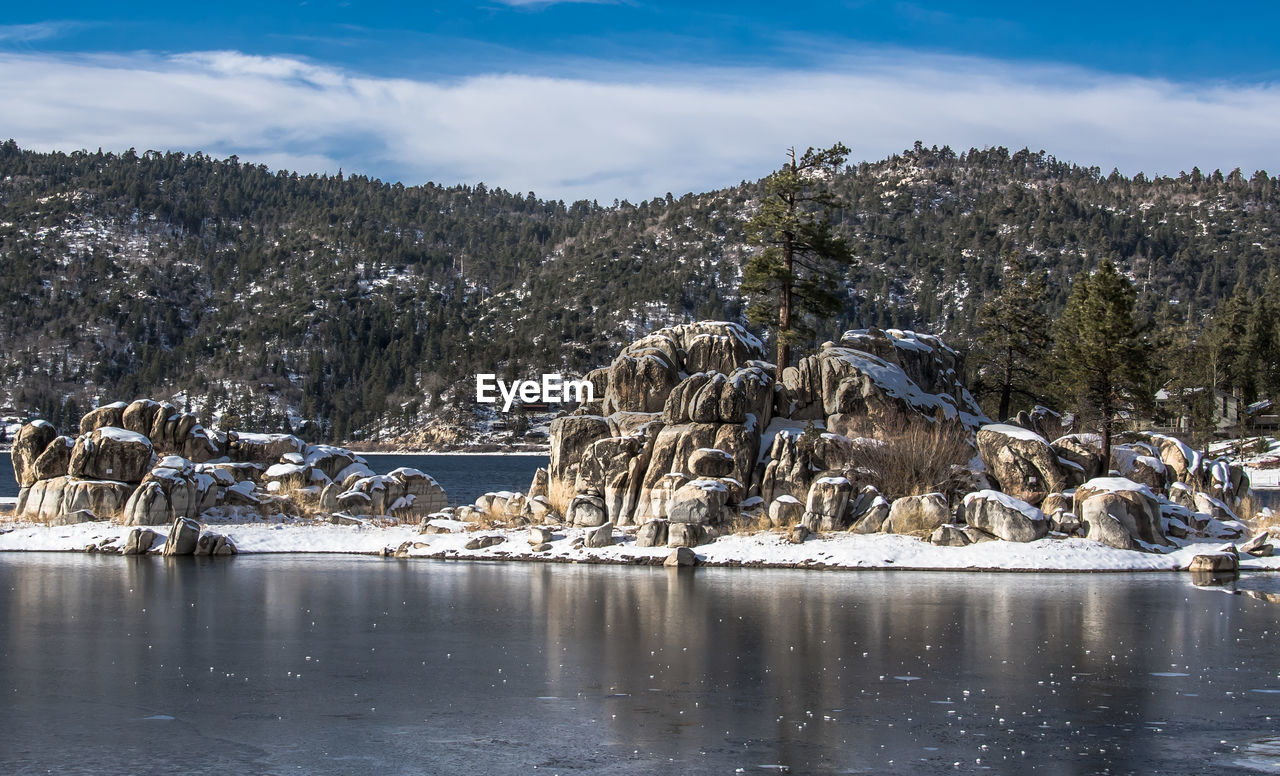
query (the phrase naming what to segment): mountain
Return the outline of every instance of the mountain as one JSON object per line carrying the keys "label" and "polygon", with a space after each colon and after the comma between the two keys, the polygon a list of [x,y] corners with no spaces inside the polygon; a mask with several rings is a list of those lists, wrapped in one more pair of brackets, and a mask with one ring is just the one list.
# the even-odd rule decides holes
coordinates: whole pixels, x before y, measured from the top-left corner
{"label": "mountain", "polygon": [[[485,428],[495,440],[527,429],[525,419],[505,423],[474,404],[474,374],[489,371],[508,379],[559,370],[579,373],[604,364],[619,345],[655,327],[700,318],[743,320],[739,269],[752,250],[742,233],[761,193],[760,183],[639,203],[556,202],[487,187],[389,184],[359,176],[298,175],[230,159],[175,153],[36,153],[0,143],[0,400],[11,414],[37,413],[64,427],[92,404],[141,396],[168,397],[223,426],[292,429],[317,440],[442,444]],[[992,148],[961,153],[918,145],[886,160],[852,166],[830,182],[849,207],[835,218],[860,258],[843,280],[846,314],[819,327],[821,337],[868,325],[931,330],[963,350],[973,336],[975,312],[996,289],[1006,255],[1022,252],[1047,271],[1056,314],[1076,273],[1109,256],[1138,284],[1147,315],[1171,304],[1194,324],[1239,287],[1259,289],[1280,273],[1280,184],[1266,174],[1188,172],[1175,178],[1126,177],[1057,160],[1048,154]]]}

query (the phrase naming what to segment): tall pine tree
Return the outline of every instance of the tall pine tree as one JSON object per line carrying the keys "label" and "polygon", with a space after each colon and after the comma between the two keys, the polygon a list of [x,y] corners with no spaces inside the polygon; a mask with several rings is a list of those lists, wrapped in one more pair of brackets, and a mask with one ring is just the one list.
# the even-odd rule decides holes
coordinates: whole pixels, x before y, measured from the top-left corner
{"label": "tall pine tree", "polygon": [[1150,406],[1147,348],[1134,318],[1135,291],[1131,282],[1119,273],[1109,260],[1104,260],[1093,274],[1074,278],[1069,300],[1056,326],[1052,365],[1055,389],[1060,398],[1075,408],[1078,425],[1095,428],[1101,433],[1103,464],[1109,468],[1112,439],[1124,411]]}
{"label": "tall pine tree", "polygon": [[838,266],[852,262],[852,250],[835,231],[830,215],[841,206],[829,189],[829,177],[841,169],[850,150],[839,142],[826,150],[809,149],[797,160],[794,149],[789,149],[787,164],[764,180],[765,195],[758,211],[745,226],[749,241],[764,248],[744,266],[741,292],[757,299],[747,310],[748,321],[775,327],[778,375],[790,364],[792,347],[814,336],[809,317],[832,317],[843,309],[837,290],[840,279]]}
{"label": "tall pine tree", "polygon": [[973,356],[978,372],[977,390],[981,399],[990,396],[998,397],[997,417],[1003,420],[1009,417],[1015,396],[1033,404],[1043,396],[1044,357],[1048,354],[1051,341],[1049,320],[1045,312],[1047,301],[1046,285],[1043,273],[1034,271],[1024,256],[1009,257],[1003,273],[1001,291],[979,309],[977,320],[981,333],[976,341]]}

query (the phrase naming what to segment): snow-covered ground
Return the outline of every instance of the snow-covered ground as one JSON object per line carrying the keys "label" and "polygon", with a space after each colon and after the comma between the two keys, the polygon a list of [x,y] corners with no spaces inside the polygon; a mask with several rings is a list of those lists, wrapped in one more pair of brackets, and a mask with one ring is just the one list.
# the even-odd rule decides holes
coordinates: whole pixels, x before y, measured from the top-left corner
{"label": "snow-covered ground", "polygon": [[[770,567],[1039,571],[1171,571],[1185,569],[1194,555],[1212,552],[1224,546],[1223,541],[1200,541],[1164,555],[1113,549],[1086,539],[1048,538],[1029,543],[994,541],[961,547],[939,547],[911,537],[885,534],[861,535],[839,533],[811,538],[801,544],[789,544],[781,533],[765,532],[726,536],[694,549],[703,565]],[[573,545],[591,529],[557,529],[549,551],[534,553],[528,543],[528,529],[465,531],[463,523],[441,520],[434,523],[455,533],[419,534],[417,526],[337,525],[326,523],[264,521],[208,524],[207,529],[230,536],[240,553],[321,553],[376,554],[408,544],[408,557],[461,559],[620,563],[659,562],[671,552],[668,548],[637,548],[631,534],[615,531],[616,545],[595,550]],[[82,551],[90,545],[122,547],[131,528],[107,523],[88,523],[60,528],[10,522],[0,529],[0,551]],[[1280,570],[1280,557],[1263,558],[1241,557],[1244,570]],[[505,541],[489,548],[468,551],[464,546],[472,538],[492,535],[505,537]],[[166,526],[153,528],[160,536],[154,547],[162,547]]]}

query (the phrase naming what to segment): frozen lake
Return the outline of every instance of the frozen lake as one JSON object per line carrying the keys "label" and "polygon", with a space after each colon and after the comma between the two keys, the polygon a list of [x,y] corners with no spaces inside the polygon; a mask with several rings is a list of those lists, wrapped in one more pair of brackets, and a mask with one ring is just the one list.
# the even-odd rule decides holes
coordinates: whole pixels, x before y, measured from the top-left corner
{"label": "frozen lake", "polygon": [[[1064,575],[782,571],[396,561],[361,557],[122,558],[65,554],[0,555],[0,681],[1,773],[34,773],[583,773],[796,773],[1274,773],[1280,765],[1280,654],[1275,603],[1191,586],[1186,574]],[[1238,585],[1280,594],[1280,579],[1254,574]]]}
{"label": "frozen lake", "polygon": [[[485,492],[497,490],[527,491],[531,483],[534,470],[547,465],[550,457],[543,455],[490,455],[410,454],[406,455],[369,455],[365,458],[376,473],[385,473],[402,466],[417,468],[434,477],[446,491],[451,502],[456,505],[470,503]],[[10,456],[7,452],[0,455],[0,498],[18,496],[18,491]]]}

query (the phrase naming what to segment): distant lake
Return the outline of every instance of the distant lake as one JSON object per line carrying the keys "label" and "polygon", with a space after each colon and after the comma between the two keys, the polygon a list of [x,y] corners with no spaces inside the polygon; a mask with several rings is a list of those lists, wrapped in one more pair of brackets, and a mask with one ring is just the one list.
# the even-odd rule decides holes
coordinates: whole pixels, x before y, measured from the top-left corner
{"label": "distant lake", "polygon": [[[535,469],[549,465],[549,457],[545,455],[500,455],[490,454],[468,455],[434,454],[412,454],[408,455],[369,455],[365,458],[376,473],[386,473],[401,466],[417,468],[434,477],[445,490],[452,504],[470,503],[485,492],[499,490],[528,491]],[[5,453],[0,455],[0,497],[17,497],[18,491],[10,456]]]}
{"label": "distant lake", "polygon": [[[383,560],[369,557],[259,556],[213,559],[5,553],[0,559],[0,730],[0,773],[264,774],[697,774],[844,773],[1245,774],[1280,770],[1280,648],[1277,644],[1277,604],[1193,587],[1185,574],[994,574],[703,569]],[[1280,577],[1252,574],[1238,583],[1280,594]]]}

